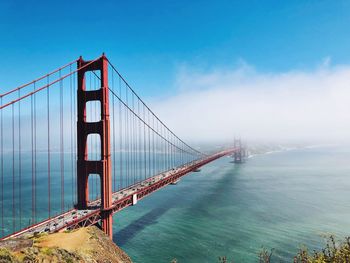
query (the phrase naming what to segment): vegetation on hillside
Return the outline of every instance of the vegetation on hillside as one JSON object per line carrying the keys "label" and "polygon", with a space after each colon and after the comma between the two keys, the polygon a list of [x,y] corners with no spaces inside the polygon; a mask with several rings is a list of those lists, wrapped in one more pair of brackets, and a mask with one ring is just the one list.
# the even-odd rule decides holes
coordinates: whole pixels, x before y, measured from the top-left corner
{"label": "vegetation on hillside", "polygon": [[[321,250],[317,251],[309,251],[308,247],[301,248],[293,260],[293,263],[350,263],[350,237],[345,238],[344,241],[336,242],[334,236],[330,236],[327,240],[325,246]],[[269,250],[264,248],[259,252],[258,257],[259,263],[267,263],[282,262],[273,256],[273,249]],[[219,257],[219,263],[231,263],[236,262],[230,260],[226,257]]]}
{"label": "vegetation on hillside", "polygon": [[297,255],[294,259],[294,263],[328,263],[332,262],[337,263],[346,263],[350,262],[350,237],[345,238],[342,242],[336,242],[333,236],[330,236],[327,241],[325,246],[322,250],[310,252],[307,248],[300,249],[299,253]]}

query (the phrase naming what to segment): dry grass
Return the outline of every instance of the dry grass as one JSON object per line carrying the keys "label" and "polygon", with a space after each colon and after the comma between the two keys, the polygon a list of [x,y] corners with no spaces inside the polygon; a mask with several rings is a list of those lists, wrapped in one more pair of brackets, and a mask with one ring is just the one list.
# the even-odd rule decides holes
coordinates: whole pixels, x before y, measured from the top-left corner
{"label": "dry grass", "polygon": [[[33,241],[30,246],[19,248],[19,246],[14,243],[19,242],[23,242],[23,240],[12,240],[9,247],[0,249],[0,262],[49,262],[53,263],[64,262],[71,263],[75,262],[80,263],[90,262],[97,263],[104,262],[127,263],[131,263],[131,260],[126,253],[114,244],[112,240],[96,227],[89,227],[85,228],[81,228],[77,230],[69,232],[64,232],[46,235],[37,235],[28,238]],[[11,248],[16,246],[16,250]]]}
{"label": "dry grass", "polygon": [[87,228],[81,228],[79,229],[68,233],[66,232],[56,233],[41,237],[40,238],[35,240],[35,243],[37,247],[61,248],[71,252],[74,252],[78,250],[84,250],[84,248],[89,248],[89,239],[90,235]]}

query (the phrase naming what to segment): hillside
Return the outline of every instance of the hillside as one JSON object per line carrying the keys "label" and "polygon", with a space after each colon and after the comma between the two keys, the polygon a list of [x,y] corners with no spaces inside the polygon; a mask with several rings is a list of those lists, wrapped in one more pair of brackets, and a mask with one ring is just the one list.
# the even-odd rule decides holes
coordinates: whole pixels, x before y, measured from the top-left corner
{"label": "hillside", "polygon": [[106,262],[127,263],[132,262],[128,255],[118,247],[100,230],[96,227],[89,227],[85,228],[81,228],[75,231],[33,236],[26,238],[8,240],[0,242],[0,262],[79,262],[83,263],[87,262]]}

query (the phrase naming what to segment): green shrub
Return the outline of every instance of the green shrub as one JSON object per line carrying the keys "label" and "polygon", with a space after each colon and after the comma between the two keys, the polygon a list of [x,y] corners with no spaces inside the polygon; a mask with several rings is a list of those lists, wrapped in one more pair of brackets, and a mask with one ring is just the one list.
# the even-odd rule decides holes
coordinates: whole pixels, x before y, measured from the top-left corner
{"label": "green shrub", "polygon": [[297,255],[294,259],[294,263],[330,263],[328,262],[337,263],[341,263],[350,262],[350,237],[345,238],[345,240],[337,243],[334,238],[334,236],[330,236],[327,240],[326,245],[321,251],[314,251],[310,253],[307,248],[300,249]]}

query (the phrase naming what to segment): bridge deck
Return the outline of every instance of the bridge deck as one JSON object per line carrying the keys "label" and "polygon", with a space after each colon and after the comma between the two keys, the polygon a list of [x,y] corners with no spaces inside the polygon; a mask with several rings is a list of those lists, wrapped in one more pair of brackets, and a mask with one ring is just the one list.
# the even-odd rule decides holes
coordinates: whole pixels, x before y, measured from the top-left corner
{"label": "bridge deck", "polygon": [[[156,175],[138,183],[113,193],[112,198],[113,205],[110,209],[115,213],[129,206],[134,204],[135,196],[139,200],[164,187],[179,180],[183,176],[198,169],[200,167],[219,158],[233,153],[235,149],[223,151],[207,157]],[[89,203],[89,206],[87,210],[81,210],[73,209],[67,212],[21,230],[5,237],[3,239],[18,237],[22,235],[45,232],[55,232],[67,229],[73,229],[98,223],[100,220],[100,206],[101,200],[99,199]]]}

